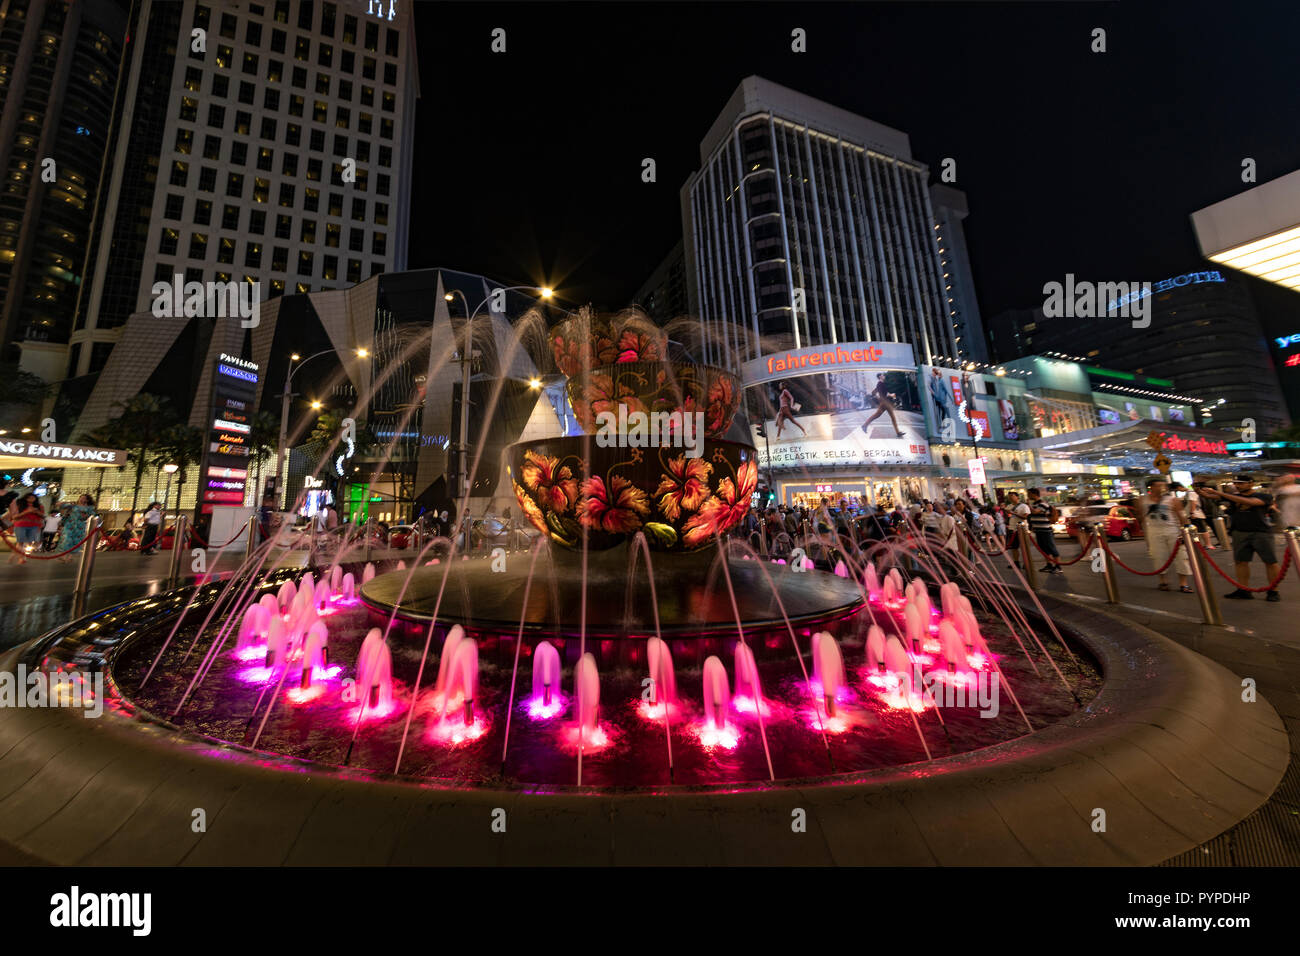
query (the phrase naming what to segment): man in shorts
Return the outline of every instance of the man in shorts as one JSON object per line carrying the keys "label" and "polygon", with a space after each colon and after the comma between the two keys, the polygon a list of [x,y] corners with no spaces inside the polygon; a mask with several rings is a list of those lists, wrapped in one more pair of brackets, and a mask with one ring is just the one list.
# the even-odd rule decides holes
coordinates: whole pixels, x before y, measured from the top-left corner
{"label": "man in shorts", "polygon": [[[1273,523],[1269,515],[1273,502],[1272,495],[1254,491],[1253,475],[1242,473],[1233,480],[1234,492],[1217,491],[1205,486],[1200,489],[1201,496],[1224,501],[1229,522],[1236,577],[1242,584],[1249,585],[1251,561],[1257,555],[1264,565],[1265,581],[1273,581],[1277,576],[1279,569],[1276,555]],[[1239,587],[1224,596],[1230,599],[1252,599],[1252,591]],[[1267,601],[1278,602],[1280,598],[1275,588],[1267,592]]]}
{"label": "man in shorts", "polygon": [[1020,567],[1020,534],[1028,532],[1028,522],[1031,512],[1030,507],[1020,499],[1019,492],[1008,492],[1006,505],[1008,534],[1007,548],[1016,567]]}

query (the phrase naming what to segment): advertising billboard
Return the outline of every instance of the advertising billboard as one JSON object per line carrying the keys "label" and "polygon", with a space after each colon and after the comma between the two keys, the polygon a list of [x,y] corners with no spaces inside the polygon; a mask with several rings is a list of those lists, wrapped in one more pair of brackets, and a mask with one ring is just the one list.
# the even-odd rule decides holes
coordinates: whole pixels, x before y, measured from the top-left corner
{"label": "advertising billboard", "polygon": [[928,444],[916,373],[913,368],[872,368],[841,368],[830,372],[800,373],[772,379],[747,389],[752,436],[761,467],[774,466],[868,465],[873,464],[928,464]]}
{"label": "advertising billboard", "polygon": [[934,366],[922,366],[924,405],[932,439],[958,443],[974,439],[994,441],[1016,441],[1021,438],[1014,401],[1006,392],[999,398],[999,382],[1006,388],[1007,380],[996,376]]}

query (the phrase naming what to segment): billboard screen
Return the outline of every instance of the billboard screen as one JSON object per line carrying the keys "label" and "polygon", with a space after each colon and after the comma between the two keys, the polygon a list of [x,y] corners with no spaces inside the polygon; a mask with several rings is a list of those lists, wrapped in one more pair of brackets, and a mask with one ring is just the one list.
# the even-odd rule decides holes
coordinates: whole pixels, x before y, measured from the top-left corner
{"label": "billboard screen", "polygon": [[961,442],[971,439],[1017,441],[1021,438],[1015,404],[1007,397],[999,398],[997,394],[999,377],[961,370],[932,366],[922,366],[924,401],[931,437],[936,440]]}
{"label": "billboard screen", "polygon": [[202,513],[211,513],[215,505],[243,505],[248,477],[248,460],[252,452],[249,441],[259,375],[257,364],[239,357],[222,354],[217,362],[213,382],[212,416],[209,422],[208,448],[200,472],[200,501]]}
{"label": "billboard screen", "polygon": [[827,372],[802,373],[773,378],[747,388],[752,436],[761,467],[774,466],[866,465],[871,464],[929,464],[929,448],[915,369],[878,367],[842,368]]}

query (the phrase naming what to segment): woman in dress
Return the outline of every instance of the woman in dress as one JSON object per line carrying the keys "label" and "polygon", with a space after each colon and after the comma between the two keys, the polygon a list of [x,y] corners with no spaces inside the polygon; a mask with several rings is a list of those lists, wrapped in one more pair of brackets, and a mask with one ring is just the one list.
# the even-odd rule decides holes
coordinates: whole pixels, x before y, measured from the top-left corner
{"label": "woman in dress", "polygon": [[93,498],[86,493],[78,498],[77,503],[64,509],[64,518],[60,531],[60,538],[56,549],[63,553],[59,559],[65,563],[71,562],[73,555],[82,549],[90,518],[96,514]]}

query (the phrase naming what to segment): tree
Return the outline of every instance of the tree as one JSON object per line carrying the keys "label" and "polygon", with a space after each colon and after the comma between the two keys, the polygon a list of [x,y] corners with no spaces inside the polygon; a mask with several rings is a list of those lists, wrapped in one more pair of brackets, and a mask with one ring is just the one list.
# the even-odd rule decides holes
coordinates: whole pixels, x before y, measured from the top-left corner
{"label": "tree", "polygon": [[120,413],[106,424],[106,433],[116,437],[116,443],[128,451],[128,464],[135,466],[135,478],[131,511],[137,511],[141,485],[145,468],[154,452],[154,447],[164,433],[176,423],[176,415],[168,399],[146,393],[140,393],[128,401],[115,403],[115,407],[122,409]]}
{"label": "tree", "polygon": [[17,405],[37,405],[49,390],[49,384],[39,377],[21,368],[15,361],[0,362],[0,406]]}
{"label": "tree", "polygon": [[154,447],[154,453],[149,463],[158,469],[167,464],[174,464],[178,466],[176,474],[177,492],[176,502],[178,509],[182,498],[183,488],[189,468],[201,464],[206,434],[204,429],[179,422],[170,426],[163,431]]}
{"label": "tree", "polygon": [[249,448],[254,460],[256,474],[255,481],[255,489],[261,490],[261,468],[264,459],[277,452],[279,439],[279,416],[269,411],[259,411],[250,420]]}

